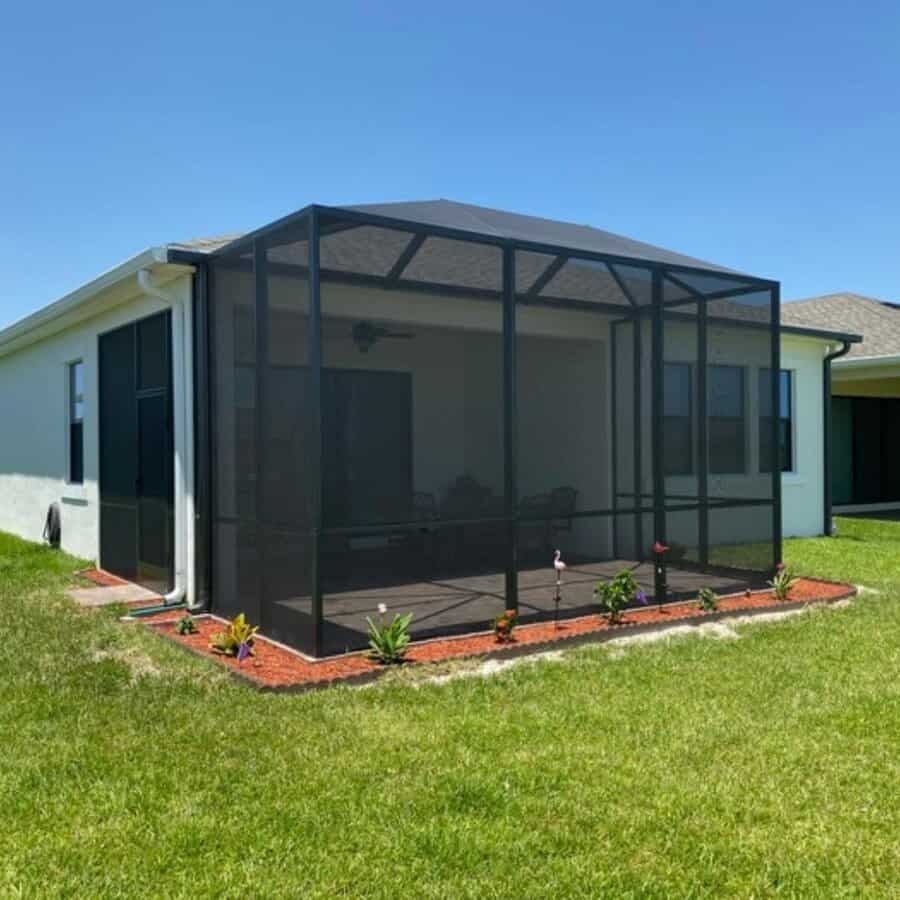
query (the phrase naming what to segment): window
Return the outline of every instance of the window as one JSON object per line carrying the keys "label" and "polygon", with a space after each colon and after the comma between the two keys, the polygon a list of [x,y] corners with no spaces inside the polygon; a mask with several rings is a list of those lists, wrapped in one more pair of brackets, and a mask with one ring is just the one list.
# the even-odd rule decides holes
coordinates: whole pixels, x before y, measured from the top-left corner
{"label": "window", "polygon": [[792,419],[792,377],[790,371],[779,370],[779,407],[776,417],[772,415],[771,369],[761,369],[759,373],[759,454],[761,472],[772,472],[772,429],[777,428],[778,458],[781,472],[793,472]]}
{"label": "window", "polygon": [[82,361],[76,361],[69,364],[67,368],[68,416],[68,482],[80,485],[83,481],[83,426],[84,404],[84,367]]}
{"label": "window", "polygon": [[711,365],[708,369],[708,392],[709,472],[715,474],[739,474],[745,471],[745,427],[744,371],[743,367],[724,365]]}
{"label": "window", "polygon": [[692,474],[693,470],[692,387],[692,367],[686,363],[665,363],[664,368],[664,471],[667,476]]}

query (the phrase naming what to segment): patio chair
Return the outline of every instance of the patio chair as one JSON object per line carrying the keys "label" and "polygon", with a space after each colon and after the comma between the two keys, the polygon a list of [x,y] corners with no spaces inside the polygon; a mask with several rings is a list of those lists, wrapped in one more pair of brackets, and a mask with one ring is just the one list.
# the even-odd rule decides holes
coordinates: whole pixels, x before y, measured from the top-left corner
{"label": "patio chair", "polygon": [[570,533],[573,528],[573,514],[576,509],[578,490],[570,486],[562,486],[553,489],[550,494],[552,523],[551,529],[553,533],[564,532]]}
{"label": "patio chair", "polygon": [[525,497],[519,502],[519,517],[527,521],[520,521],[518,527],[520,546],[523,551],[536,550],[546,553],[551,549],[551,516],[554,509],[551,494],[538,494]]}
{"label": "patio chair", "polygon": [[413,493],[412,502],[413,521],[434,521],[439,519],[438,505],[434,494],[430,492],[417,491]]}
{"label": "patio chair", "polygon": [[492,492],[491,488],[478,482],[474,477],[467,475],[461,475],[448,488],[446,497],[441,508],[441,517],[446,520],[478,518],[492,515],[495,510],[495,505],[492,501]]}

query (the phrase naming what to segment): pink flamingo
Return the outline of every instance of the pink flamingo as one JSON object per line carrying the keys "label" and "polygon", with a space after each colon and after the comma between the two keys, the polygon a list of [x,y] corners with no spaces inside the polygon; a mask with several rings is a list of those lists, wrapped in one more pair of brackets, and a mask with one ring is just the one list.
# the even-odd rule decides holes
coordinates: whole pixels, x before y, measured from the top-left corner
{"label": "pink flamingo", "polygon": [[561,553],[558,548],[555,552],[553,565],[556,573],[556,586],[554,598],[554,624],[555,628],[559,627],[558,619],[559,615],[560,595],[562,574],[566,569],[566,564],[561,558]]}
{"label": "pink flamingo", "polygon": [[557,584],[561,582],[562,575],[567,567],[565,562],[561,558],[561,552],[558,548],[555,552],[554,561],[554,568],[556,572]]}

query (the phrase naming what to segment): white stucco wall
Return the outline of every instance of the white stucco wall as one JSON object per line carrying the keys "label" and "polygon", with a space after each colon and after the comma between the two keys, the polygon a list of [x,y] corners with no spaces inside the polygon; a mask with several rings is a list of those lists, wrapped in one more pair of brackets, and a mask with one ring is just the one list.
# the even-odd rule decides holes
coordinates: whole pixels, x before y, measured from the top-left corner
{"label": "white stucco wall", "polygon": [[787,335],[782,338],[781,355],[783,368],[793,372],[794,448],[794,472],[782,476],[782,511],[783,533],[785,537],[821,535],[823,530],[824,505],[824,458],[823,359],[829,348],[820,340]]}
{"label": "white stucco wall", "polygon": [[[39,542],[49,504],[58,501],[61,511],[62,548],[89,561],[99,559],[99,459],[97,359],[99,334],[168,308],[160,301],[142,296],[133,278],[127,285],[117,288],[116,307],[0,358],[0,420],[4,423],[0,447],[0,529]],[[76,360],[84,361],[84,483],[68,484],[68,453],[67,364]],[[183,275],[165,285],[167,290],[189,300],[191,289],[190,276]]]}

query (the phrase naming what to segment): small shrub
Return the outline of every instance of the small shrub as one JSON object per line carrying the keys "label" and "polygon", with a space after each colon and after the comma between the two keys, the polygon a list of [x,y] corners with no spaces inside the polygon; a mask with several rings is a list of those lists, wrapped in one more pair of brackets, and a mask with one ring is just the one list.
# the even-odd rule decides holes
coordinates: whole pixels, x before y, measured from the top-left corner
{"label": "small shrub", "polygon": [[779,563],[776,569],[774,577],[768,583],[772,589],[777,602],[783,602],[787,600],[789,595],[790,590],[796,580],[795,576],[783,563]]}
{"label": "small shrub", "polygon": [[513,633],[517,623],[518,615],[515,610],[508,609],[502,614],[496,617],[493,621],[493,626],[495,637],[498,643],[510,643],[513,639]]}
{"label": "small shrub", "polygon": [[187,635],[196,633],[197,627],[193,618],[190,614],[186,614],[175,622],[174,629],[178,635]]}
{"label": "small shrub", "polygon": [[410,641],[409,628],[413,614],[395,615],[393,620],[388,624],[383,620],[388,608],[383,604],[379,604],[379,623],[375,624],[371,619],[367,617],[369,633],[369,645],[368,658],[384,664],[395,664],[403,661]]}
{"label": "small shrub", "polygon": [[697,598],[700,609],[705,612],[711,612],[716,610],[719,598],[717,594],[711,588],[705,587],[698,592]]}
{"label": "small shrub", "polygon": [[606,610],[610,623],[618,623],[621,619],[621,610],[635,597],[639,589],[630,569],[623,569],[609,581],[598,584],[593,590],[602,609]]}
{"label": "small shrub", "polygon": [[225,629],[215,633],[211,636],[209,646],[214,652],[233,657],[241,661],[254,654],[253,648],[254,636],[258,630],[258,626],[251,626],[247,623],[245,615],[241,613],[234,617]]}

